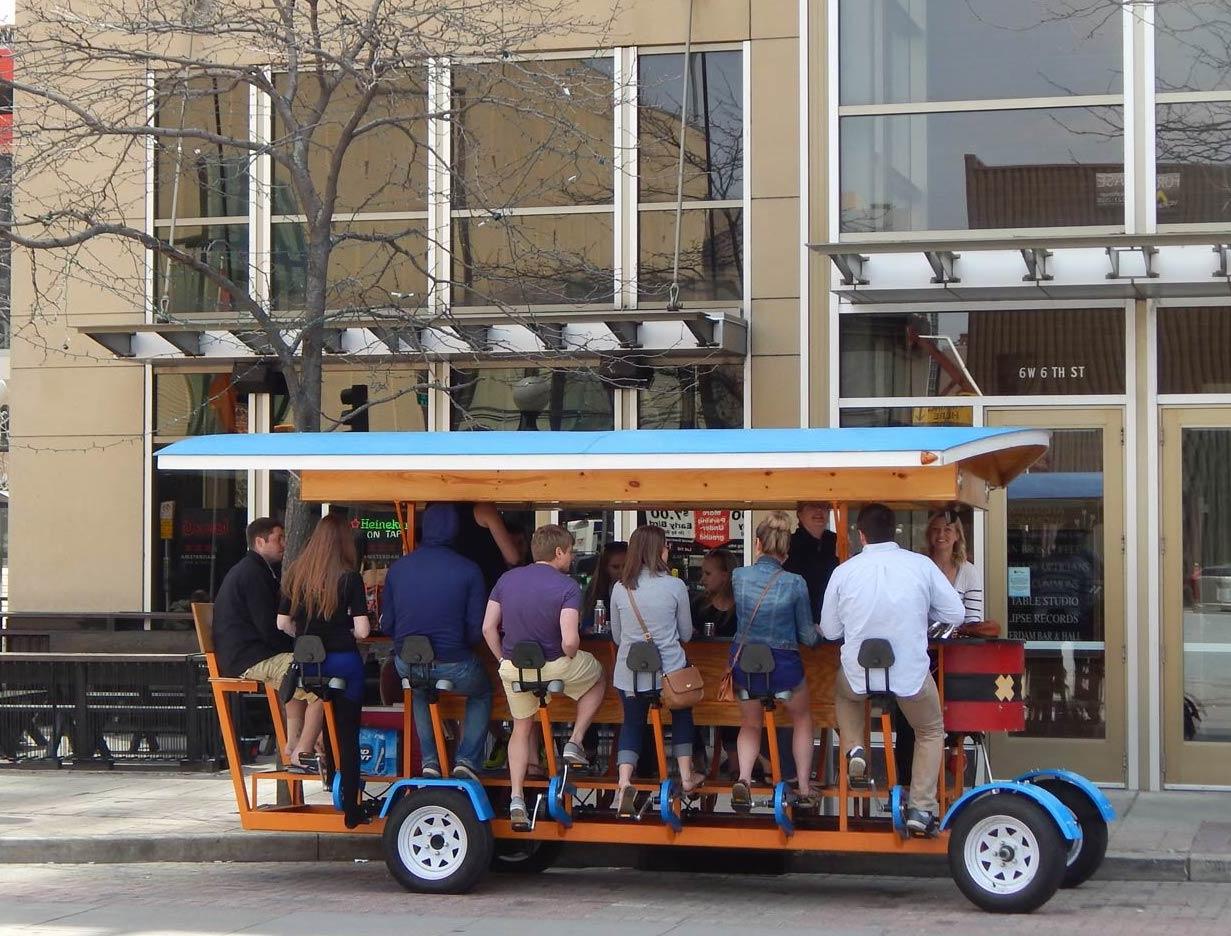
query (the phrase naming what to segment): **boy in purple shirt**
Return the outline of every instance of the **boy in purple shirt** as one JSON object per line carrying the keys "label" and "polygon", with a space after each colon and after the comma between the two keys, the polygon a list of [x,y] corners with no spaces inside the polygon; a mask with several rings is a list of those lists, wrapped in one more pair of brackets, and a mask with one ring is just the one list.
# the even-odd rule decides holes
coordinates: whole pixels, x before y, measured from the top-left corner
{"label": "boy in purple shirt", "polygon": [[523,786],[531,749],[531,733],[539,702],[531,692],[514,692],[511,684],[519,679],[517,667],[509,659],[517,642],[533,641],[542,648],[546,662],[541,674],[544,681],[562,680],[565,694],[577,702],[576,722],[562,755],[568,765],[584,767],[589,764],[581,742],[606,693],[602,667],[590,653],[580,650],[579,622],[582,597],[578,585],[566,574],[573,561],[573,536],[562,526],[551,524],[536,529],[530,542],[534,564],[504,572],[490,595],[483,624],[483,635],[494,656],[500,661],[500,673],[514,723],[508,749],[511,784],[510,819],[516,827],[528,823]]}

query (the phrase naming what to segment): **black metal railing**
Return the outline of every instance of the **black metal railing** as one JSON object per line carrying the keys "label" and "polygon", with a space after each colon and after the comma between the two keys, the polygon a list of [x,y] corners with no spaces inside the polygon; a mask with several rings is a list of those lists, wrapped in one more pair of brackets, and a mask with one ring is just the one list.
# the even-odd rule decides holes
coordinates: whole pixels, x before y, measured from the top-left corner
{"label": "black metal railing", "polygon": [[24,653],[0,653],[0,762],[41,762],[48,765],[77,765],[162,764],[170,766],[217,766],[222,760],[222,747],[206,667],[200,654]]}

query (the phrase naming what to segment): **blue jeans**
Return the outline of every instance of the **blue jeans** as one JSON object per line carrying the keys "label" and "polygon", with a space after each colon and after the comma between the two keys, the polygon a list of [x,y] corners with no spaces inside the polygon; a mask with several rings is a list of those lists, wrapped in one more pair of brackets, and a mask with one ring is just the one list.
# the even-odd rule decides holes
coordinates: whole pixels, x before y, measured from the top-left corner
{"label": "blue jeans", "polygon": [[[638,762],[651,701],[648,696],[638,696],[621,691],[620,695],[623,706],[623,720],[619,736],[617,764],[631,764],[635,767]],[[671,755],[678,757],[692,755],[695,730],[692,712],[689,708],[671,711],[672,737]]]}
{"label": "blue jeans", "polygon": [[[467,661],[432,664],[430,677],[433,682],[443,679],[453,682],[452,692],[467,696],[462,733],[457,750],[457,761],[477,770],[482,764],[491,711],[492,690],[487,674],[475,657]],[[422,765],[439,767],[440,759],[436,747],[428,702],[424,692],[412,692],[413,719],[420,746]],[[410,677],[410,668],[395,656],[395,666],[402,677]]]}

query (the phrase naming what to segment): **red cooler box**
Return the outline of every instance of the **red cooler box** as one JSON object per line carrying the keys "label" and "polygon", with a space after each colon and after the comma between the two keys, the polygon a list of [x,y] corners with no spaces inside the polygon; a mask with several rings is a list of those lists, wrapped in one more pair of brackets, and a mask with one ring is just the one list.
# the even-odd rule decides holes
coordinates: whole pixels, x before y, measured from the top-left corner
{"label": "red cooler box", "polygon": [[959,733],[1008,732],[1025,730],[1025,707],[1023,695],[1024,642],[1012,640],[958,639],[942,643],[940,651],[943,655],[943,673],[944,723],[946,731]]}

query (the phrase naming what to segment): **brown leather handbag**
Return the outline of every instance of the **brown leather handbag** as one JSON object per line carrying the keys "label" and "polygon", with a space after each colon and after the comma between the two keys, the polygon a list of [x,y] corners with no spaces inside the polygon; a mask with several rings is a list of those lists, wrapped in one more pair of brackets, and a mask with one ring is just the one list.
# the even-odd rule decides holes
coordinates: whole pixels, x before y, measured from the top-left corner
{"label": "brown leather handbag", "polygon": [[747,624],[742,630],[744,636],[740,638],[737,648],[720,682],[716,701],[727,702],[737,701],[734,689],[733,672],[746,642],[748,632],[763,601],[773,584],[782,573],[783,569],[779,569],[768,581],[757,601]]}
{"label": "brown leather handbag", "polygon": [[[660,692],[660,697],[664,706],[671,710],[691,708],[704,699],[704,683],[699,669],[694,665],[686,664],[683,668],[663,674]],[[632,590],[626,590],[630,605],[647,641],[653,643],[653,639],[639,610]]]}

